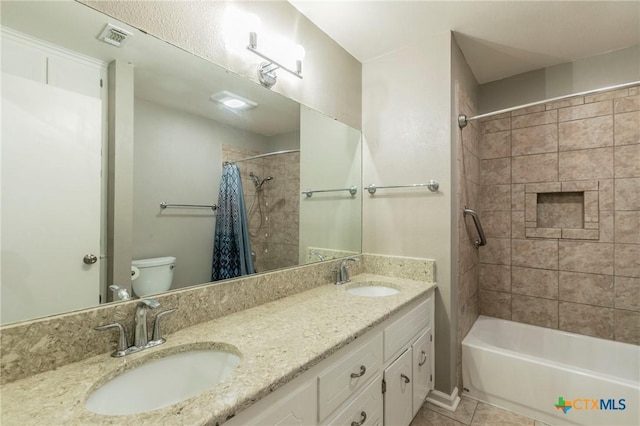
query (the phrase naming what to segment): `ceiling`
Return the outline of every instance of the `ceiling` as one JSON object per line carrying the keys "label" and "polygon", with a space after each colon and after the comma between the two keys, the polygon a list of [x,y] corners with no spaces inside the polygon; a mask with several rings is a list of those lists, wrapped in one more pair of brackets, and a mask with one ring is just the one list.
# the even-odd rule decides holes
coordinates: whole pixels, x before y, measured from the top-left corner
{"label": "ceiling", "polygon": [[477,80],[481,84],[529,71],[576,60],[631,46],[640,43],[640,1],[525,1],[521,0],[499,1],[361,1],[348,0],[336,1],[288,0],[291,4],[357,59],[363,63],[438,34],[454,31],[456,39]]}

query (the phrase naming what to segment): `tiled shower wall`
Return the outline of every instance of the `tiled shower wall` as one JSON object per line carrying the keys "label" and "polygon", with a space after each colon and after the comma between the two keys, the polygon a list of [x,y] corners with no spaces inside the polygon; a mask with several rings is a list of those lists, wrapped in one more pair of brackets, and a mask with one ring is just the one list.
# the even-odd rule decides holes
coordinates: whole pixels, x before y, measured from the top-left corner
{"label": "tiled shower wall", "polygon": [[[298,261],[299,231],[299,200],[300,196],[299,183],[299,152],[262,158],[238,163],[240,169],[246,207],[248,212],[251,246],[256,255],[255,268],[260,272],[297,265]],[[256,151],[224,145],[222,149],[222,161],[234,161],[260,154]],[[262,179],[271,175],[273,179],[264,183],[261,192],[257,191],[250,175],[251,171]]]}
{"label": "tiled shower wall", "polygon": [[[477,237],[477,232],[470,218],[464,219],[461,208],[466,207],[479,209],[480,173],[480,167],[479,150],[481,138],[481,131],[477,122],[472,121],[464,130],[458,131],[456,155],[457,155],[457,197],[459,209],[457,215],[458,236],[457,253],[457,287],[458,297],[457,347],[458,353],[457,377],[458,389],[462,392],[461,355],[461,342],[472,326],[478,316],[479,303],[478,298],[479,254],[473,242]],[[458,111],[470,115],[476,115],[476,109],[471,99],[460,86],[456,85]]]}
{"label": "tiled shower wall", "polygon": [[[482,123],[480,186],[480,214],[489,243],[480,249],[480,313],[510,320],[640,345],[640,93],[638,87],[634,87],[535,106],[492,117]],[[560,224],[556,218],[541,218],[548,211],[541,201],[552,203],[565,198],[565,205],[558,203],[552,208],[575,218]]]}

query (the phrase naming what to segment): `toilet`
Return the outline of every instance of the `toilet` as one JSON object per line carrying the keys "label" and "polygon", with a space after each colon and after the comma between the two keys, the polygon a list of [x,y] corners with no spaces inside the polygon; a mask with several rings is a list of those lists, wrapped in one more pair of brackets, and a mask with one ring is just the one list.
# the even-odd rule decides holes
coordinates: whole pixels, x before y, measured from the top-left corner
{"label": "toilet", "polygon": [[168,291],[171,287],[176,258],[172,256],[134,260],[132,260],[132,289],[138,297],[144,297],[148,295],[156,294]]}

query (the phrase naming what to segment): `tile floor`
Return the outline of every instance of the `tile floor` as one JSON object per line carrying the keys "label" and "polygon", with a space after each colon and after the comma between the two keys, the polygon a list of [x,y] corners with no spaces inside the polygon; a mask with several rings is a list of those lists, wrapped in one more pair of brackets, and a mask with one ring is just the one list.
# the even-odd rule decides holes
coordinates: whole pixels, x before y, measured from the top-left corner
{"label": "tile floor", "polygon": [[422,407],[413,420],[410,426],[526,426],[549,426],[544,423],[473,399],[463,396],[455,412],[451,412],[427,402]]}

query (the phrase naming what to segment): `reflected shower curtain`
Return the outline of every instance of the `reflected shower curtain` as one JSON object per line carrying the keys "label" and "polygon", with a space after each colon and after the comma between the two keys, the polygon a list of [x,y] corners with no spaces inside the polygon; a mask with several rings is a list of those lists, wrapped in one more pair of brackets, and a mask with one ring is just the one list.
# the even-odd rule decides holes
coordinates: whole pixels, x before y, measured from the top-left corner
{"label": "reflected shower curtain", "polygon": [[255,273],[251,252],[248,228],[248,223],[239,168],[234,164],[228,164],[224,166],[220,186],[214,242],[212,273],[212,281],[220,280]]}

